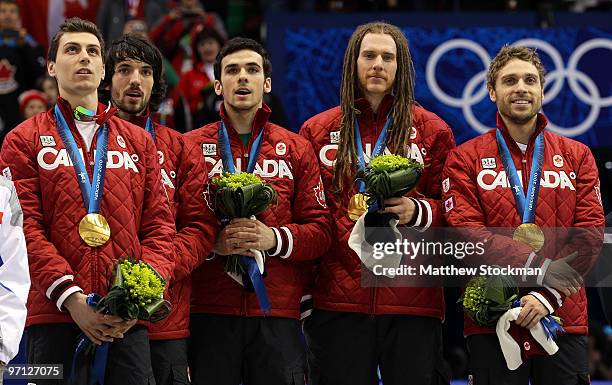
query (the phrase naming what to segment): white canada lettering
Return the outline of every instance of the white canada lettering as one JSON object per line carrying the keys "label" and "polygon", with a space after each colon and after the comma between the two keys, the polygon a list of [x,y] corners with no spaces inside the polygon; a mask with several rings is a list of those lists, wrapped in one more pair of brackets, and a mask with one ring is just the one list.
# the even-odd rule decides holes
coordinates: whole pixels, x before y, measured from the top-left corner
{"label": "white canada lettering", "polygon": [[[291,165],[284,160],[265,159],[261,162],[256,163],[253,173],[262,177],[263,178],[274,178],[272,177],[287,178],[293,180],[293,175],[291,169]],[[220,175],[223,171],[223,164],[221,159],[216,159],[212,157],[205,157],[205,161],[210,165],[209,177]],[[236,172],[242,172],[241,159],[239,158],[235,160]]]}
{"label": "white canada lettering", "polygon": [[[482,169],[477,177],[477,182],[480,187],[485,190],[493,190],[499,187],[503,188],[507,188],[511,185],[504,170],[497,172],[491,169]],[[571,190],[575,191],[575,188],[571,180],[565,171],[544,170],[540,182],[540,187],[554,189],[558,188],[563,189],[568,188]],[[522,186],[522,172],[517,170],[517,173]]]}
{"label": "white canada lettering", "polygon": [[[40,150],[37,156],[37,160],[40,167],[46,170],[54,170],[61,166],[68,167],[72,167],[73,165],[66,149],[62,149],[58,150],[51,147],[47,147]],[[125,151],[119,152],[121,151],[108,150],[107,169],[116,169],[123,168],[127,170],[131,170],[136,173],[139,172],[132,157],[136,154],[131,155]],[[79,148],[79,153],[82,159],[84,158],[82,152]],[[95,157],[95,150],[94,152],[94,159]]]}

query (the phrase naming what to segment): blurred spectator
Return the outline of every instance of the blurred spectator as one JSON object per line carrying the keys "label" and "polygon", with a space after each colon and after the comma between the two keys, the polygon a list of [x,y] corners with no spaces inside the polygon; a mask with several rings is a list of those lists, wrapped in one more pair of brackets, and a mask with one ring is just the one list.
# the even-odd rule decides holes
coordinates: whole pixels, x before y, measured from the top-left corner
{"label": "blurred spectator", "polygon": [[[149,35],[148,24],[142,19],[133,19],[129,20],[124,24],[122,33],[127,34],[131,33],[141,37],[145,39],[150,40]],[[179,79],[179,75],[175,72],[170,62],[164,57],[163,67],[164,65],[164,74],[166,78],[166,81],[170,88],[174,88],[178,83]]]}
{"label": "blurred spectator", "polygon": [[42,47],[46,52],[50,40],[57,31],[66,18],[77,17],[95,22],[99,6],[100,0],[18,0],[23,25]]}
{"label": "blurred spectator", "polygon": [[125,30],[124,26],[131,21],[136,19],[141,22],[145,21],[146,25],[156,25],[166,12],[166,0],[101,0],[99,11],[97,15],[97,24],[105,39],[107,44],[123,35]]}
{"label": "blurred spectator", "polygon": [[3,129],[0,133],[0,144],[8,131],[22,121],[17,100],[20,93],[27,89],[34,88],[34,80],[43,73],[45,68],[45,61],[42,50],[40,47],[21,25],[19,14],[19,8],[16,0],[0,0],[0,117],[4,125]]}
{"label": "blurred spectator", "polygon": [[57,83],[55,78],[45,74],[37,79],[36,84],[36,89],[43,92],[46,96],[48,101],[48,106],[50,107],[55,104],[55,100],[56,101],[59,94]]}
{"label": "blurred spectator", "polygon": [[179,97],[182,95],[188,104],[189,112],[193,118],[199,109],[203,107],[202,89],[208,86],[212,86],[214,79],[214,73],[213,66],[217,55],[224,43],[224,39],[215,29],[209,28],[204,28],[195,35],[192,42],[193,58],[193,69],[183,74],[175,90],[175,96],[173,99],[177,102]]}
{"label": "blurred spectator", "polygon": [[19,103],[19,110],[25,120],[41,112],[47,111],[48,107],[49,101],[45,93],[37,90],[31,89],[33,90],[28,90],[19,95],[18,101]]}
{"label": "blurred spectator", "polygon": [[150,35],[152,40],[164,55],[171,63],[177,73],[181,74],[192,69],[192,65],[191,61],[192,57],[191,40],[196,31],[203,27],[209,28],[213,28],[225,39],[227,35],[224,24],[217,14],[205,12],[197,0],[179,0],[174,8],[171,9],[168,15],[164,17],[156,27],[152,29]]}

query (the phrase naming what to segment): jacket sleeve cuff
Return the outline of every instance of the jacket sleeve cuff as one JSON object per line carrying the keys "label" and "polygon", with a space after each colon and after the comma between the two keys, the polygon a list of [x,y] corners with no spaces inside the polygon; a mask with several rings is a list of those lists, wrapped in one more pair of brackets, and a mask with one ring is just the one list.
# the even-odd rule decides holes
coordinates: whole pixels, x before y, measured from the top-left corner
{"label": "jacket sleeve cuff", "polygon": [[60,311],[63,311],[62,306],[65,300],[72,294],[78,292],[83,292],[83,290],[73,282],[74,276],[72,275],[64,275],[52,283],[47,290],[46,293],[47,298],[54,302]]}
{"label": "jacket sleeve cuff", "polygon": [[310,316],[313,310],[313,302],[312,295],[307,294],[309,295],[305,295],[301,298],[300,305],[300,322],[309,316]]}
{"label": "jacket sleeve cuff", "polygon": [[410,200],[412,200],[415,205],[415,211],[413,220],[406,225],[414,228],[418,231],[423,232],[427,230],[432,224],[433,214],[432,210],[431,205],[427,200],[423,200],[417,199],[411,197]]}
{"label": "jacket sleeve cuff", "polygon": [[269,256],[277,256],[284,259],[288,258],[291,256],[293,249],[293,236],[290,230],[284,226],[278,227],[280,228],[271,227],[275,235],[277,242],[277,246],[273,249],[269,250]]}
{"label": "jacket sleeve cuff", "polygon": [[550,314],[554,313],[554,309],[548,300],[541,294],[535,291],[532,291],[528,293],[528,294],[533,296],[545,306],[549,313]]}
{"label": "jacket sleeve cuff", "polygon": [[547,286],[543,286],[543,288],[528,293],[533,295],[545,305],[551,314],[563,305],[562,297],[560,293],[555,289]]}
{"label": "jacket sleeve cuff", "polygon": [[[543,279],[552,260],[548,258],[543,258],[539,256],[533,251],[528,257],[525,266],[525,272],[530,268],[537,268],[541,269],[537,277],[536,281],[538,285],[543,286]],[[527,282],[527,275],[526,272],[522,277],[523,282]]]}

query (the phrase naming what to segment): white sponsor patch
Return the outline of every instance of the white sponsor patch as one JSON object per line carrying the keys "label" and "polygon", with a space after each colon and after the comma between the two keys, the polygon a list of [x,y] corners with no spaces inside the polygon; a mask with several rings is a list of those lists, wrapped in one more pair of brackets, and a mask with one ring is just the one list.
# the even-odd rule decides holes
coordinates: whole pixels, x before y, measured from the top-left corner
{"label": "white sponsor patch", "polygon": [[203,153],[206,157],[206,155],[212,156],[210,155],[216,155],[217,151],[216,146],[218,146],[214,143],[203,143],[202,145]]}
{"label": "white sponsor patch", "polygon": [[340,139],[340,131],[331,131],[330,134],[330,143],[333,144],[339,143]]}
{"label": "white sponsor patch", "polygon": [[449,178],[445,178],[442,183],[443,191],[445,193],[449,191],[450,187],[450,182]]}
{"label": "white sponsor patch", "polygon": [[126,147],[126,143],[124,139],[121,135],[118,135],[116,139],[118,144],[120,147],[125,149]]}
{"label": "white sponsor patch", "polygon": [[9,167],[7,167],[2,170],[2,174],[6,179],[11,180],[12,180],[12,175]]}
{"label": "white sponsor patch", "polygon": [[40,136],[40,141],[42,146],[45,147],[49,147],[56,146],[56,144],[55,140],[53,136]]}
{"label": "white sponsor patch", "polygon": [[486,169],[493,169],[497,167],[496,164],[496,159],[494,158],[481,158],[482,167]]}
{"label": "white sponsor patch", "polygon": [[563,167],[563,160],[562,156],[557,154],[553,156],[553,163],[555,166],[560,168]]}
{"label": "white sponsor patch", "polygon": [[161,166],[164,163],[165,159],[165,157],[162,151],[158,150],[157,153],[158,153],[159,163]]}
{"label": "white sponsor patch", "polygon": [[445,212],[447,212],[451,211],[454,207],[454,200],[452,196],[449,198],[444,202]]}
{"label": "white sponsor patch", "polygon": [[277,155],[282,156],[286,154],[287,148],[286,144],[282,142],[278,142],[275,149]]}
{"label": "white sponsor patch", "polygon": [[413,140],[416,139],[417,135],[417,131],[415,127],[411,127],[410,132],[409,139]]}

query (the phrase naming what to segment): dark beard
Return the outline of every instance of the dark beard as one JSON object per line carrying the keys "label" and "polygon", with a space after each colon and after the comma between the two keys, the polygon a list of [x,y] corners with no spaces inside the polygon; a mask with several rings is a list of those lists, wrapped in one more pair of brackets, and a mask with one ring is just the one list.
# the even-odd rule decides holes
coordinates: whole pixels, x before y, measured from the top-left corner
{"label": "dark beard", "polygon": [[146,110],[147,105],[146,104],[142,105],[134,106],[127,104],[125,104],[116,100],[113,100],[113,105],[114,105],[119,109],[131,115],[139,115]]}

